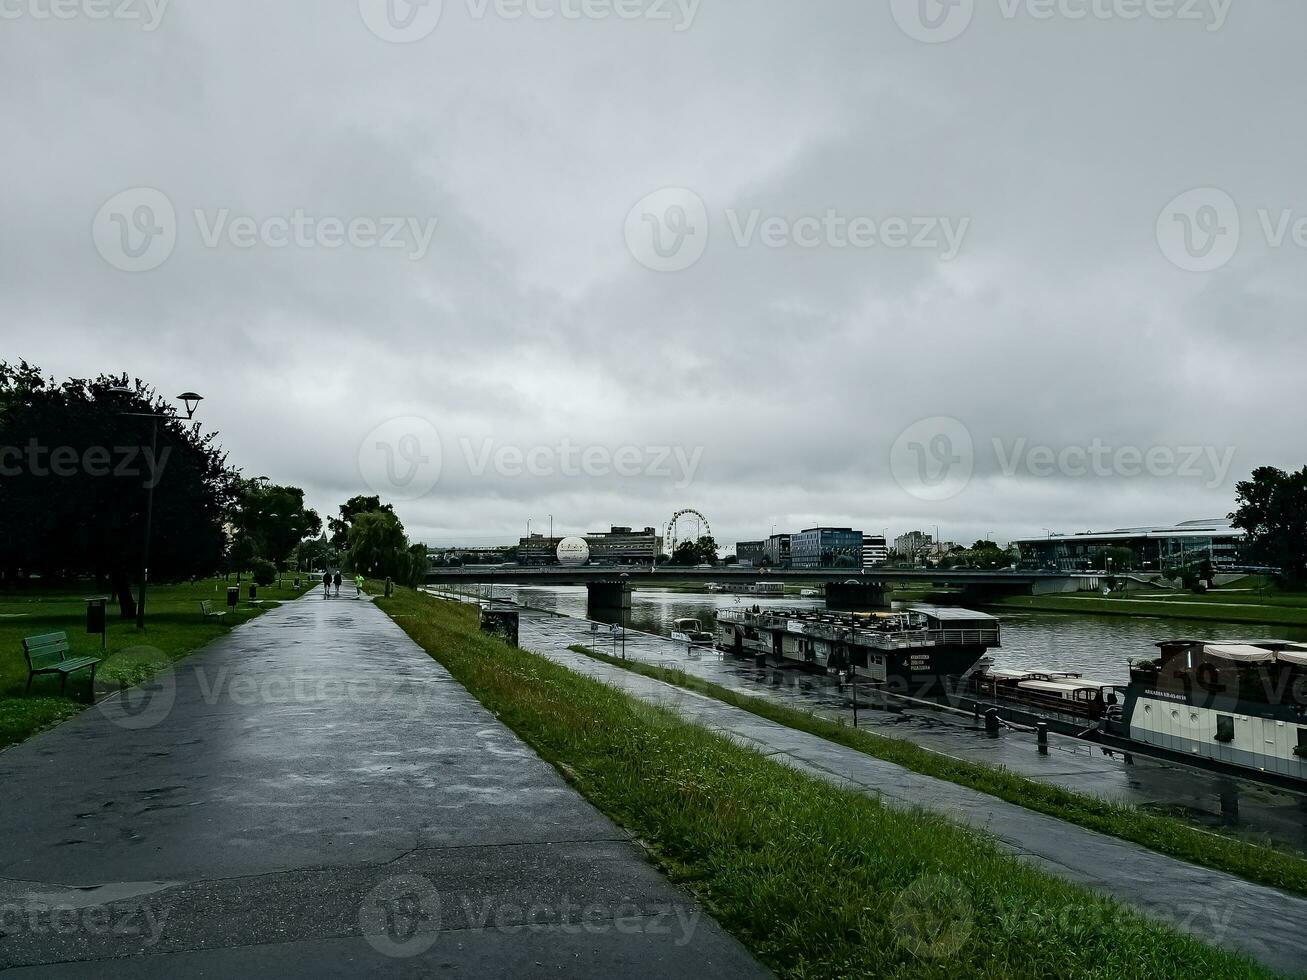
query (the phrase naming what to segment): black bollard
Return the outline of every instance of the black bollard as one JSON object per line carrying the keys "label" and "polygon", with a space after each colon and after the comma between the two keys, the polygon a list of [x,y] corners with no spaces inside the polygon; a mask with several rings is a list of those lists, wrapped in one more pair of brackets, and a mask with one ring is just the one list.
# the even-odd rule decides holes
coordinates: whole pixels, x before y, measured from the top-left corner
{"label": "black bollard", "polygon": [[1000,728],[998,710],[994,708],[989,708],[985,714],[985,728],[987,733],[990,737],[997,738],[1000,733]]}
{"label": "black bollard", "polygon": [[1045,721],[1039,721],[1036,726],[1038,749],[1040,755],[1048,755],[1048,723]]}

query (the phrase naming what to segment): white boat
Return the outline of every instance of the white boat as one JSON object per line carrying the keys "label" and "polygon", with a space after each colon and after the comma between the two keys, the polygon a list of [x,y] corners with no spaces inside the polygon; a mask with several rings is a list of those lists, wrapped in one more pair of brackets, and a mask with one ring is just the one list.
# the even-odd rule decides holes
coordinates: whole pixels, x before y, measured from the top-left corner
{"label": "white boat", "polygon": [[714,634],[703,630],[701,622],[697,619],[691,618],[683,618],[675,620],[671,634],[672,639],[680,642],[684,642],[692,646],[712,646],[714,642]]}

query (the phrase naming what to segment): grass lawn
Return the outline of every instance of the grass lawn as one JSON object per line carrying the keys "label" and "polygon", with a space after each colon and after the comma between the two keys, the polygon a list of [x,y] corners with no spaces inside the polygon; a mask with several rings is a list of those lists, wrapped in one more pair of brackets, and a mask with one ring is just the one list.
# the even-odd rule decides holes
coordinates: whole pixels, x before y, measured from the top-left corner
{"label": "grass lawn", "polygon": [[680,671],[614,658],[582,645],[569,648],[611,665],[702,693],[783,725],[815,735],[918,772],[979,790],[1007,801],[1196,864],[1232,873],[1244,879],[1307,895],[1307,858],[1298,853],[1219,834],[1190,824],[1179,818],[1150,812],[1031,780],[1004,769],[958,760],[904,741],[844,725],[839,722],[736,692]]}
{"label": "grass lawn", "polygon": [[[0,750],[80,712],[91,700],[88,670],[70,676],[65,697],[60,695],[60,677],[43,675],[34,679],[30,695],[25,694],[28,672],[22,648],[22,638],[56,632],[67,632],[73,656],[103,657],[96,676],[96,688],[102,691],[118,687],[120,683],[137,684],[158,667],[181,659],[241,623],[259,614],[261,610],[246,604],[249,576],[242,583],[242,603],[222,621],[206,620],[200,614],[199,600],[210,599],[215,610],[225,609],[227,583],[218,578],[174,585],[152,585],[147,595],[147,628],[138,632],[133,621],[119,620],[115,601],[109,604],[107,651],[101,652],[99,637],[85,634],[85,597],[98,594],[90,583],[79,589],[19,591],[0,595]],[[273,601],[297,598],[292,576],[283,578],[283,587],[259,587],[258,598]]]}
{"label": "grass lawn", "polygon": [[1204,595],[1178,593],[1172,598],[1107,598],[1091,593],[1041,596],[1014,596],[990,601],[990,605],[1007,608],[1118,615],[1210,620],[1231,623],[1296,626],[1307,626],[1307,596],[1300,594],[1270,593],[1264,598],[1253,592],[1217,592]]}
{"label": "grass lawn", "polygon": [[984,836],[927,813],[891,809],[870,798],[830,786],[612,688],[479,633],[475,609],[404,589],[377,604],[481,701],[596,805],[638,837],[669,876],[696,894],[722,924],[782,976],[800,978],[865,976],[962,978],[1075,977],[1132,978],[1269,976],[1248,960],[1207,946],[1011,858]]}

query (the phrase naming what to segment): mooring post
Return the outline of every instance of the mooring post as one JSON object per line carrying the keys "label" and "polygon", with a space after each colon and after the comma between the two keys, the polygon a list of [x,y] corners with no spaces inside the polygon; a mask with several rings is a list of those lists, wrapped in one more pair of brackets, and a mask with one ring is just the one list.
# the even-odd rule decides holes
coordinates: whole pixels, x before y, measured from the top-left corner
{"label": "mooring post", "polygon": [[1048,747],[1048,723],[1045,721],[1039,721],[1036,726],[1038,750],[1040,755],[1047,755],[1049,750]]}
{"label": "mooring post", "polygon": [[985,727],[986,731],[990,737],[998,738],[1000,732],[1000,728],[998,710],[994,708],[989,708],[985,714]]}

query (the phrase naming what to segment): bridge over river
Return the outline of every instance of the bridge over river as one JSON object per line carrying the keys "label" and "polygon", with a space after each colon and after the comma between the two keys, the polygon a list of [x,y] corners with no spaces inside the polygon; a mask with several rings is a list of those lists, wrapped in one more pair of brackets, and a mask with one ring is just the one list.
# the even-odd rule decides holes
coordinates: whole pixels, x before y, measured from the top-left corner
{"label": "bridge over river", "polygon": [[885,605],[889,588],[896,584],[921,583],[942,587],[961,587],[964,592],[979,597],[1012,594],[1045,594],[1076,591],[1097,586],[1098,576],[1036,571],[957,569],[761,569],[736,567],[600,566],[526,566],[504,565],[429,569],[425,580],[432,585],[586,585],[592,609],[624,609],[629,607],[632,588],[688,582],[716,583],[737,589],[753,583],[774,582],[797,585],[826,585],[827,604],[833,608],[861,608]]}

